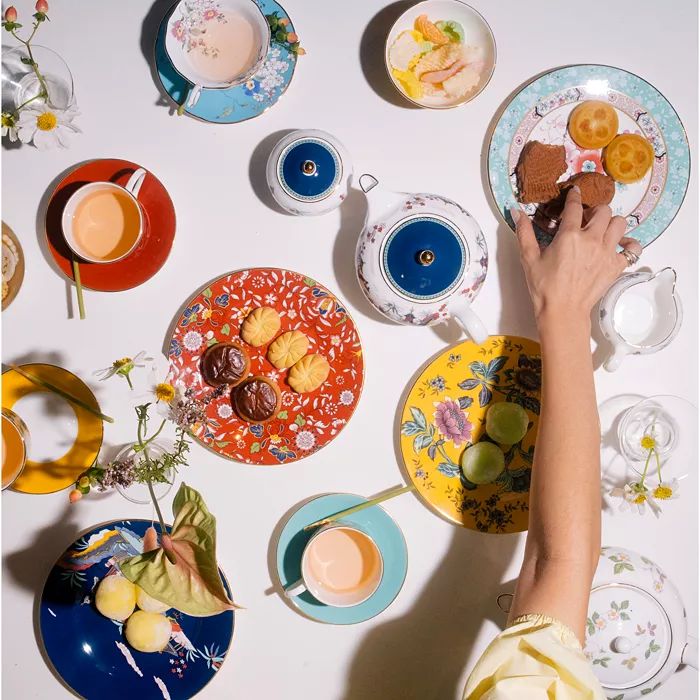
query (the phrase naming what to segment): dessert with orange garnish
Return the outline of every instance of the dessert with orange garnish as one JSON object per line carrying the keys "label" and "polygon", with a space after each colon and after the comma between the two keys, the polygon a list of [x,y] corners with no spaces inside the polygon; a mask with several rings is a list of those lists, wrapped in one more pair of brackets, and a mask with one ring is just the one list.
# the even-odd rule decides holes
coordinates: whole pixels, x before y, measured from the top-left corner
{"label": "dessert with orange garnish", "polygon": [[650,142],[639,134],[625,133],[616,136],[604,150],[603,163],[606,172],[616,181],[625,184],[630,184],[641,180],[653,165],[654,151]]}
{"label": "dessert with orange garnish", "polygon": [[588,100],[577,106],[570,114],[568,128],[572,140],[579,146],[587,149],[598,149],[607,146],[617,134],[619,125],[618,115],[614,107],[607,102],[595,100]]}

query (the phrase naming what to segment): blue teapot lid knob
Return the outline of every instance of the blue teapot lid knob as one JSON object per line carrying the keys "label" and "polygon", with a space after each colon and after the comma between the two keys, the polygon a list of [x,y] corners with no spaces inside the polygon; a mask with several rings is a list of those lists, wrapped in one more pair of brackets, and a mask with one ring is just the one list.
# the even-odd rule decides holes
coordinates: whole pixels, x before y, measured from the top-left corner
{"label": "blue teapot lid knob", "polygon": [[418,253],[417,259],[419,263],[424,266],[429,266],[435,261],[435,257],[434,253],[430,250],[423,250]]}

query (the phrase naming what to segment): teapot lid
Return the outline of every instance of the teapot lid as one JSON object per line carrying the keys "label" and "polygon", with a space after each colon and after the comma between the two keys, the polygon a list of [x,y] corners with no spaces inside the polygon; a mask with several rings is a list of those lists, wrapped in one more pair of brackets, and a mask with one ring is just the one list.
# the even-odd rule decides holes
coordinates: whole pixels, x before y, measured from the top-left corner
{"label": "teapot lid", "polygon": [[445,218],[435,215],[412,215],[398,222],[386,235],[380,252],[382,272],[387,283],[404,297],[419,301],[433,301],[446,296],[458,286],[463,277],[468,261],[467,251],[461,233]]}
{"label": "teapot lid", "polygon": [[324,199],[331,195],[342,178],[343,172],[343,163],[338,149],[331,141],[330,133],[325,139],[318,136],[304,135],[288,144],[283,150],[278,159],[276,173],[280,185],[289,196],[297,200],[307,202],[316,202]]}
{"label": "teapot lid", "polygon": [[608,690],[627,690],[649,682],[666,663],[671,652],[673,636],[670,620],[660,602],[648,592],[634,585],[619,583],[611,583],[594,588],[591,593],[586,624],[586,638],[585,651],[602,686]]}

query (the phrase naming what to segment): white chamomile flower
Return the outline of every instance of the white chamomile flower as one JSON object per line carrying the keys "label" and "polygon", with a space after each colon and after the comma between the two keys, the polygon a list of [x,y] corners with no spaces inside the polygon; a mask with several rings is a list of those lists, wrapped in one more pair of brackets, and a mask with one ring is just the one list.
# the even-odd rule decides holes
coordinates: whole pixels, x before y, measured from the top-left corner
{"label": "white chamomile flower", "polygon": [[18,136],[21,142],[27,144],[32,142],[40,150],[46,150],[57,147],[68,147],[70,136],[75,133],[80,133],[80,129],[73,123],[73,119],[79,114],[73,106],[65,110],[56,109],[48,104],[34,103],[21,111],[17,124]]}
{"label": "white chamomile flower", "polygon": [[18,138],[17,118],[14,114],[3,112],[0,117],[1,135],[3,138],[7,136],[10,142],[15,142]]}

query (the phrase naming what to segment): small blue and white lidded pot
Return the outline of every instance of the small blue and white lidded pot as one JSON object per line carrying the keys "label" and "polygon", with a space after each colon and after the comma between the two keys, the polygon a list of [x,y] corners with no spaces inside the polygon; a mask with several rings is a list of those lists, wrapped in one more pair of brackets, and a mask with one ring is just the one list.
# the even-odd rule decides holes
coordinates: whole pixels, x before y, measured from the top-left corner
{"label": "small blue and white lidded pot", "polygon": [[364,227],[357,244],[356,269],[359,282],[369,301],[382,313],[395,322],[410,325],[433,325],[454,318],[474,342],[481,343],[489,337],[486,328],[470,306],[485,281],[488,264],[488,253],[485,239],[478,224],[470,214],[455,202],[439,195],[397,193],[384,190],[373,176],[365,174],[359,177],[359,186],[367,197],[368,211]]}
{"label": "small blue and white lidded pot", "polygon": [[352,175],[352,167],[348,153],[342,143],[332,135],[320,130],[297,130],[282,138],[273,149],[268,159],[266,171],[266,179],[272,195],[277,203],[288,212],[295,215],[316,215],[326,213],[338,207],[346,197]]}

